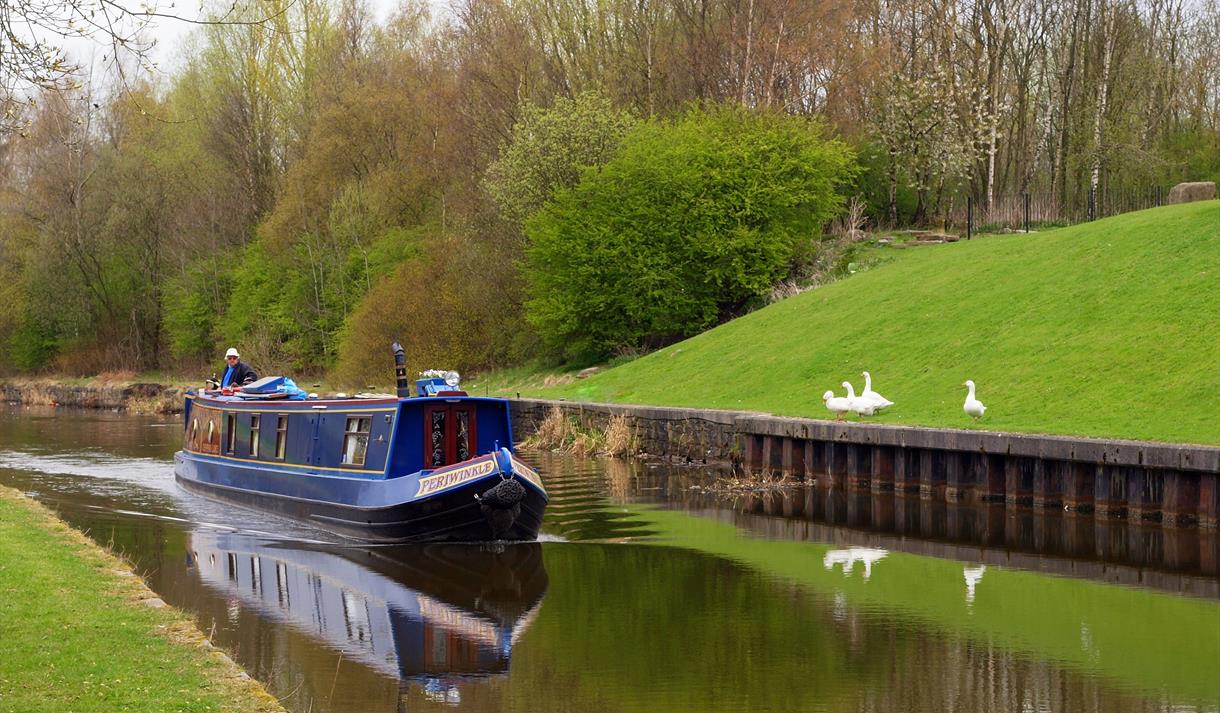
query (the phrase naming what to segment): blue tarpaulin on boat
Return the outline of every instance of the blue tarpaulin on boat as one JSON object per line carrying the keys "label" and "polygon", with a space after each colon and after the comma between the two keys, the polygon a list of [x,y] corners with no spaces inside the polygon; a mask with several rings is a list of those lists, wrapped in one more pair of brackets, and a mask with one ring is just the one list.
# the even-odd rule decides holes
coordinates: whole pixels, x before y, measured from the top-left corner
{"label": "blue tarpaulin on boat", "polygon": [[296,385],[292,379],[282,376],[268,376],[251,383],[240,390],[243,395],[262,396],[269,396],[285,394],[287,398],[294,400],[303,400],[307,398],[307,393]]}

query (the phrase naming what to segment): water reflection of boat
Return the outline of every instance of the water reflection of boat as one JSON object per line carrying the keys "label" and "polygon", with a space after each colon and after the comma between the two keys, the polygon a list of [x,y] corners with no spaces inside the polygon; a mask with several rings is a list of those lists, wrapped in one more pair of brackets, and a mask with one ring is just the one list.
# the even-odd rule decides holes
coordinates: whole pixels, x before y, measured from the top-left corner
{"label": "water reflection of boat", "polygon": [[384,675],[425,682],[506,673],[512,648],[535,616],[548,585],[540,545],[533,543],[491,546],[441,544],[364,548],[279,543],[245,535],[199,531],[191,534],[188,556],[205,584],[265,617],[284,623]]}

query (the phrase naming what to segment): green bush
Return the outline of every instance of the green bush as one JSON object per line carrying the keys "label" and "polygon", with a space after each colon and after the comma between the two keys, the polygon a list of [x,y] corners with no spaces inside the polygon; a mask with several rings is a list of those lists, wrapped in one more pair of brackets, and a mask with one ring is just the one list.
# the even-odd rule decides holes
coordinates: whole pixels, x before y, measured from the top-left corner
{"label": "green bush", "polygon": [[43,322],[27,317],[21,321],[11,335],[8,342],[8,355],[12,366],[23,371],[34,371],[44,366],[55,355],[58,343],[54,329]]}
{"label": "green bush", "polygon": [[220,260],[210,256],[200,260],[169,280],[164,291],[164,327],[172,354],[178,361],[216,360],[216,332],[229,295],[231,266]]}
{"label": "green bush", "polygon": [[525,272],[528,284],[527,317],[553,349],[576,361],[600,358],[617,351],[654,347],[697,332],[736,314],[763,295],[787,273],[797,247],[820,237],[824,223],[843,206],[839,188],[852,180],[857,169],[852,151],[839,141],[822,139],[820,125],[803,118],[716,107],[693,110],[674,123],[648,122],[639,124],[626,135],[615,158],[601,168],[587,168],[575,188],[561,191],[525,224],[529,242]]}

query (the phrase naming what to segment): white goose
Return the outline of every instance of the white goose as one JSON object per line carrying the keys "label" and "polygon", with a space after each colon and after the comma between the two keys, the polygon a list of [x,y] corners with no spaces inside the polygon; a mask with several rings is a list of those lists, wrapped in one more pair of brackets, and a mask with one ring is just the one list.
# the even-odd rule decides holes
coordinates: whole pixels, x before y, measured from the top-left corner
{"label": "white goose", "polygon": [[847,392],[847,399],[849,403],[850,410],[862,416],[870,416],[874,415],[877,405],[870,400],[855,396],[853,386],[847,381],[841,383],[845,388]]}
{"label": "white goose", "polygon": [[894,403],[881,395],[877,392],[872,390],[871,383],[871,377],[869,371],[865,371],[861,373],[865,380],[865,386],[860,398],[873,402],[875,404],[876,410],[880,410],[892,405]]}
{"label": "white goose", "polygon": [[836,420],[843,420],[844,415],[852,410],[850,400],[845,397],[835,397],[832,391],[827,390],[824,394],[823,399],[824,403],[829,410],[836,414]]}
{"label": "white goose", "polygon": [[963,409],[965,413],[977,419],[983,416],[987,407],[975,397],[975,383],[971,380],[966,380],[963,385],[968,387],[968,393],[963,405]]}

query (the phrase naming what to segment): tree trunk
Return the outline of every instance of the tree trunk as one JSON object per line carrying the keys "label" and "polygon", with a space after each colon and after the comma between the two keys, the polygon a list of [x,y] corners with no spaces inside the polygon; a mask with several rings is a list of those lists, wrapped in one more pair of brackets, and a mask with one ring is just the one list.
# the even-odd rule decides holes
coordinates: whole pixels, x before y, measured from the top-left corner
{"label": "tree trunk", "polygon": [[1107,104],[1116,30],[1112,11],[1107,13],[1106,0],[1099,2],[1099,12],[1101,23],[1101,29],[1105,34],[1102,62],[1102,72],[1098,88],[1097,108],[1093,128],[1093,152],[1090,185],[1091,191],[1095,197],[1098,189],[1102,154],[1103,122]]}
{"label": "tree trunk", "polygon": [[897,199],[897,170],[896,157],[891,151],[888,169],[888,211],[889,223],[891,228],[896,228],[898,224]]}

